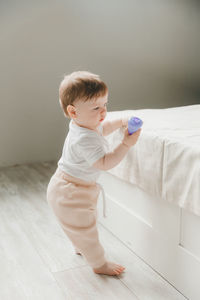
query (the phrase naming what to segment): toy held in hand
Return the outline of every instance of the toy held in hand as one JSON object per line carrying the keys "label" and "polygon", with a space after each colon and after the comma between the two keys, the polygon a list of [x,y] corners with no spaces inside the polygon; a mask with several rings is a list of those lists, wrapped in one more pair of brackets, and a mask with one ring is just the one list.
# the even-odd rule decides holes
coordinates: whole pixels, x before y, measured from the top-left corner
{"label": "toy held in hand", "polygon": [[140,119],[136,117],[131,117],[128,121],[128,131],[130,135],[137,131],[143,124],[143,121]]}

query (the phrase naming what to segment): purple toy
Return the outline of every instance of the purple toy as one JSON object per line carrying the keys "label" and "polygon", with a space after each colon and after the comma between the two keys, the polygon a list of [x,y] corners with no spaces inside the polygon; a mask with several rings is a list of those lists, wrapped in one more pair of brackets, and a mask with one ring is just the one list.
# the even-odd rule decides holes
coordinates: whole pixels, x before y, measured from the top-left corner
{"label": "purple toy", "polygon": [[128,131],[130,135],[135,132],[142,126],[143,122],[142,120],[136,117],[131,117],[128,121]]}

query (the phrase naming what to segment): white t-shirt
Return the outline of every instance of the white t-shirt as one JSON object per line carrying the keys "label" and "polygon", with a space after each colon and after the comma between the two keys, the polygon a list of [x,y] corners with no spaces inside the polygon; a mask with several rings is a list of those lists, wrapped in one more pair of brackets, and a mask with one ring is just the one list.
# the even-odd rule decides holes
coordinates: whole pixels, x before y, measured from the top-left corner
{"label": "white t-shirt", "polygon": [[85,181],[96,181],[100,175],[101,170],[94,168],[92,165],[109,151],[109,146],[107,140],[103,137],[102,132],[102,125],[98,126],[99,133],[89,129],[81,127],[76,124],[71,120],[69,124],[69,131],[64,143],[61,159],[58,162],[58,167],[65,172],[70,175],[81,179]]}

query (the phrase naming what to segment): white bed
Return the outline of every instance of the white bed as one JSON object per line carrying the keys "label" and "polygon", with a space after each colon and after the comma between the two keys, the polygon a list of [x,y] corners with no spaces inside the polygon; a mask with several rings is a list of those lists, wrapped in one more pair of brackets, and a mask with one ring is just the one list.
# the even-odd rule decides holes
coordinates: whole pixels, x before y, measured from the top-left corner
{"label": "white bed", "polygon": [[[102,217],[102,200],[99,201],[99,221],[118,237],[140,257],[150,265],[184,295],[191,300],[200,300],[200,294],[200,174],[200,104],[187,106],[164,109],[149,109],[109,112],[106,118],[111,120],[120,116],[138,116],[144,121],[143,130],[137,143],[129,152],[122,162],[114,168],[102,174],[99,181],[104,187],[106,196],[107,218]],[[121,128],[107,137],[112,149],[119,143],[123,136],[123,130]]]}

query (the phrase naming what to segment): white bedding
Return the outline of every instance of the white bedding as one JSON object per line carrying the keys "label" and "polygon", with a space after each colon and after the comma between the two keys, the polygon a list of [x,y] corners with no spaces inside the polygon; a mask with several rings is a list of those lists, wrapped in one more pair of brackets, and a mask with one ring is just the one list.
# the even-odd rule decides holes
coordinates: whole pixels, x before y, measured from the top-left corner
{"label": "white bedding", "polygon": [[[163,109],[147,109],[119,111],[108,112],[106,120],[110,120],[123,116],[136,116],[142,119],[144,123],[140,137],[136,145],[131,148],[125,158],[115,167],[108,172],[124,180],[137,185],[148,193],[164,200],[172,202],[200,216],[200,105],[191,105],[179,107]],[[116,147],[123,137],[123,129],[119,129],[105,138],[110,142],[111,149]]]}

